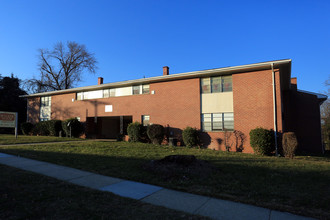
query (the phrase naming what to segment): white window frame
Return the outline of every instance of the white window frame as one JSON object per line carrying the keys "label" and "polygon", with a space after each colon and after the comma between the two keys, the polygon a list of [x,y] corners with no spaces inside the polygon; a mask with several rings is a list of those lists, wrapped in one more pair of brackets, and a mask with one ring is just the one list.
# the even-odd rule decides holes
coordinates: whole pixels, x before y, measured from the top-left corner
{"label": "white window frame", "polygon": [[[222,131],[226,130],[233,131],[234,129],[234,113],[232,112],[226,112],[224,113],[203,113],[201,115],[201,129],[204,131]],[[216,122],[220,122],[221,124],[221,128],[214,128]],[[230,122],[230,125],[232,125],[232,128],[227,128],[226,123],[226,122]],[[205,123],[209,123],[209,126],[206,127],[211,129],[205,129]],[[232,117],[225,117],[226,115],[230,115],[228,114],[232,114]],[[213,120],[216,118],[218,119],[221,117],[221,120],[216,120],[218,121]],[[232,118],[232,120],[227,120],[230,118]],[[206,122],[205,119],[208,119]],[[219,118],[219,114],[220,114],[220,116]]]}
{"label": "white window frame", "polygon": [[[142,115],[141,117],[141,121],[143,126],[148,126],[150,123],[150,115]],[[146,122],[148,123],[145,123]]]}
{"label": "white window frame", "polygon": [[[51,96],[45,96],[40,98],[40,113],[39,117],[40,121],[47,121],[51,119]],[[43,117],[44,112],[48,115],[47,117]]]}

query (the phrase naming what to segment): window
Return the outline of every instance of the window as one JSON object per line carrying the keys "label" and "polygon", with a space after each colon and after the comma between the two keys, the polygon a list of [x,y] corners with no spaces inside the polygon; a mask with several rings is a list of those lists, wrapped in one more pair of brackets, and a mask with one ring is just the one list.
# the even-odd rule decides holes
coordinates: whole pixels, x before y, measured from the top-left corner
{"label": "window", "polygon": [[201,81],[201,87],[202,93],[209,93],[211,92],[210,85],[210,78],[202,78]]}
{"label": "window", "polygon": [[103,89],[103,98],[109,98],[110,97],[110,93],[109,89],[105,89],[104,91]]}
{"label": "window", "polygon": [[223,121],[224,129],[230,130],[234,130],[234,117],[233,113],[223,113],[223,115],[224,123]]}
{"label": "window", "polygon": [[51,97],[49,96],[45,96],[47,97],[41,97],[40,104],[40,121],[45,121],[50,120],[51,116]]}
{"label": "window", "polygon": [[116,95],[116,89],[110,89],[110,97],[115,97]]}
{"label": "window", "polygon": [[140,86],[133,86],[133,95],[140,94]]}
{"label": "window", "polygon": [[77,92],[77,100],[83,100],[83,92],[79,92],[78,94]]}
{"label": "window", "polygon": [[202,130],[205,131],[211,131],[212,129],[212,114],[202,114]]}
{"label": "window", "polygon": [[41,107],[44,107],[52,105],[51,104],[51,97],[47,96],[48,97],[41,97]]}
{"label": "window", "polygon": [[142,94],[149,94],[149,87],[151,86],[147,85],[142,85]]}
{"label": "window", "polygon": [[202,114],[202,118],[201,116],[202,122],[202,130],[205,131],[223,131],[224,129],[229,130],[234,130],[234,117],[233,113],[208,113],[206,114]]}
{"label": "window", "polygon": [[148,126],[149,125],[150,117],[149,115],[142,115],[142,125],[144,126]]}
{"label": "window", "polygon": [[204,93],[215,93],[232,91],[232,76],[215,76],[217,77],[201,78],[201,92]]}
{"label": "window", "polygon": [[232,91],[232,76],[223,76],[222,79],[222,90],[223,92]]}
{"label": "window", "polygon": [[212,93],[219,92],[221,92],[221,77],[212,77],[211,80],[211,89]]}
{"label": "window", "polygon": [[222,114],[220,113],[215,113],[213,114],[212,115],[212,130],[223,130],[222,127],[223,120],[222,119]]}
{"label": "window", "polygon": [[94,99],[103,98],[103,90],[97,90],[93,91],[83,92],[83,98],[84,100],[89,99]]}

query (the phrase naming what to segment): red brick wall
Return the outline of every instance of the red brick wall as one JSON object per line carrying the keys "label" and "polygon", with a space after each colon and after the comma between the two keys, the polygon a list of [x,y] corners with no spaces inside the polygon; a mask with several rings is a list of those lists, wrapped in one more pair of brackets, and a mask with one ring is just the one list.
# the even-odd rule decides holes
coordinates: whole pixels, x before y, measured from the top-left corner
{"label": "red brick wall", "polygon": [[[59,119],[63,120],[72,117],[80,117],[81,121],[85,121],[86,117],[119,116],[133,116],[133,121],[137,121],[141,122],[141,115],[150,115],[150,123],[155,123],[180,129],[190,126],[200,128],[200,102],[199,79],[189,79],[183,80],[166,82],[150,84],[150,91],[154,90],[156,94],[146,94],[106,98],[103,99],[87,100],[80,101],[76,100],[72,102],[76,94],[68,94],[52,96],[52,119]],[[113,105],[113,112],[105,112],[105,105]]]}
{"label": "red brick wall", "polygon": [[[249,132],[254,128],[261,127],[268,129],[274,129],[273,99],[272,72],[271,70],[266,70],[262,71],[252,72],[246,73],[234,74],[233,77],[234,122],[234,129],[243,133],[246,137],[243,147],[245,152],[253,153],[253,149],[250,146]],[[277,108],[278,124],[278,129],[282,131],[281,108],[281,96],[279,74],[278,70],[275,70],[276,82]]]}
{"label": "red brick wall", "polygon": [[[256,127],[262,127],[268,129],[274,129],[273,89],[272,74],[272,70],[261,71],[233,74],[232,78],[233,80],[233,94],[234,116],[234,128],[235,132],[208,132],[203,139],[205,140],[210,139],[208,148],[219,150],[225,150],[225,140],[227,140],[227,146],[229,146],[231,151],[241,151],[249,153],[253,153],[253,149],[250,146],[249,132]],[[279,70],[274,70],[275,74],[276,88],[277,121],[278,131],[282,131],[282,109],[281,104],[282,96]]]}

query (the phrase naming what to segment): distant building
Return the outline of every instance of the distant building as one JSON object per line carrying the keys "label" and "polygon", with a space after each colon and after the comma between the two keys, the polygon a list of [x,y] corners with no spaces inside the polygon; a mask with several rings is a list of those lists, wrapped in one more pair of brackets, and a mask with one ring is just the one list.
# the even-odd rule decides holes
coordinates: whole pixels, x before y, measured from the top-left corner
{"label": "distant building", "polygon": [[[163,76],[103,84],[103,78],[99,78],[98,85],[27,95],[28,103],[28,121],[34,123],[45,120],[58,119],[62,120],[75,117],[86,124],[86,136],[93,138],[115,138],[120,134],[125,134],[127,125],[132,122],[137,121],[147,125],[153,123],[161,124],[167,128],[167,136],[178,137],[183,129],[188,126],[198,128],[205,132],[202,137],[204,145],[211,149],[224,150],[225,135],[230,136],[228,144],[232,151],[254,152],[249,143],[249,130],[259,127],[276,130],[279,134],[288,131],[295,131],[298,138],[300,150],[323,152],[321,137],[320,114],[320,105],[327,97],[319,94],[297,90],[297,78],[291,78],[291,59],[252,64],[169,75],[169,67],[163,67]],[[235,134],[230,134],[235,130]],[[242,145],[242,135],[244,140]]]}

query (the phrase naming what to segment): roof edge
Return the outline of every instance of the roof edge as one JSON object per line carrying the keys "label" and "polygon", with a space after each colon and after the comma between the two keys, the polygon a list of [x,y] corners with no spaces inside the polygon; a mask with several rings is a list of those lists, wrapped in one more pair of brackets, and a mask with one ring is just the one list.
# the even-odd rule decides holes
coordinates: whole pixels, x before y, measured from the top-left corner
{"label": "roof edge", "polygon": [[139,79],[133,80],[129,80],[111,83],[81,87],[74,88],[62,90],[52,91],[27,95],[19,96],[24,98],[33,97],[37,97],[51,95],[56,95],[76,92],[87,91],[98,89],[112,88],[124,86],[128,86],[136,84],[150,83],[175,80],[192,78],[197,77],[206,76],[219,73],[230,74],[236,72],[249,71],[262,69],[267,68],[271,69],[271,63],[276,68],[284,64],[291,64],[292,60],[290,59],[285,59],[281,60],[277,60],[251,64],[228,67],[211,69],[189,72],[173,74],[169,75],[164,75],[153,77]]}

